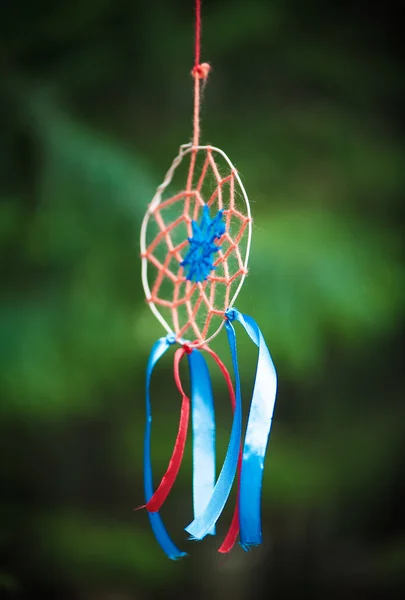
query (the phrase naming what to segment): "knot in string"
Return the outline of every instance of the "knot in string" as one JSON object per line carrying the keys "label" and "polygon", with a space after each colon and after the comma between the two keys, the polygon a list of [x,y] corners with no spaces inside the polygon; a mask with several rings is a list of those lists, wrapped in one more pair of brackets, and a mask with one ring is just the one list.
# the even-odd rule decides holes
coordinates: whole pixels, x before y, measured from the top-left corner
{"label": "knot in string", "polygon": [[166,340],[168,344],[172,345],[176,344],[176,335],[173,333],[168,333],[166,337]]}
{"label": "knot in string", "polygon": [[225,313],[225,318],[230,322],[234,321],[236,318],[236,311],[232,308],[228,308]]}
{"label": "knot in string", "polygon": [[208,76],[211,68],[211,66],[207,63],[203,63],[195,65],[191,72],[192,76],[195,78],[206,80]]}
{"label": "knot in string", "polygon": [[194,105],[193,128],[193,146],[197,147],[199,143],[200,129],[200,80],[204,81],[203,82],[203,88],[205,84],[211,67],[208,63],[201,63],[197,62],[191,72],[194,79]]}
{"label": "knot in string", "polygon": [[184,343],[182,347],[187,355],[191,354],[193,351],[193,347],[188,344],[189,343]]}

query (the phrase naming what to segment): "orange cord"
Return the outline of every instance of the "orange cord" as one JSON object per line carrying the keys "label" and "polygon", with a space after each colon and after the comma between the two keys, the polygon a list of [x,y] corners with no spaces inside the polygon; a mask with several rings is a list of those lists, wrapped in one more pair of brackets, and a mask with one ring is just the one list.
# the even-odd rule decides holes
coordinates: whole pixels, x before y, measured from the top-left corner
{"label": "orange cord", "polygon": [[192,71],[192,75],[194,79],[194,102],[193,125],[193,147],[197,147],[199,145],[200,131],[200,111],[201,97],[200,80],[204,80],[204,84],[206,82],[211,66],[207,63],[204,63],[195,65]]}
{"label": "orange cord", "polygon": [[[143,256],[158,270],[152,288],[149,302],[171,309],[173,325],[177,337],[183,337],[190,328],[199,342],[206,340],[212,316],[219,316],[223,318],[231,300],[231,285],[246,273],[239,244],[251,219],[239,211],[235,205],[235,171],[221,178],[211,147],[190,152],[190,162],[186,189],[161,202],[152,213],[159,230],[155,238],[147,247]],[[202,188],[205,178],[210,174],[214,176],[217,185],[207,202],[208,206],[223,211],[226,225],[226,232],[217,243],[221,247],[213,266],[223,266],[223,275],[218,275],[213,271],[205,281],[196,283],[186,280],[183,269],[179,264],[189,243],[187,239],[176,245],[172,242],[172,236],[178,227],[188,226],[191,236],[191,220],[198,220],[199,213],[205,203],[202,194]],[[175,285],[171,299],[160,297],[160,289],[165,279],[169,279]],[[171,223],[166,222],[164,216],[165,209],[174,204],[179,204],[179,216]],[[205,159],[197,181],[193,184],[197,154],[205,152]],[[167,254],[162,262],[153,254],[162,241],[167,247]],[[200,306],[207,316],[201,331],[196,322]],[[186,323],[180,323],[178,311],[183,304],[186,308],[187,318]],[[229,202],[224,203],[229,206],[224,209],[223,184],[229,184]],[[219,305],[217,290],[218,285],[223,289],[222,300]],[[233,260],[234,270],[228,262],[229,259]],[[231,225],[234,232],[231,236]]]}

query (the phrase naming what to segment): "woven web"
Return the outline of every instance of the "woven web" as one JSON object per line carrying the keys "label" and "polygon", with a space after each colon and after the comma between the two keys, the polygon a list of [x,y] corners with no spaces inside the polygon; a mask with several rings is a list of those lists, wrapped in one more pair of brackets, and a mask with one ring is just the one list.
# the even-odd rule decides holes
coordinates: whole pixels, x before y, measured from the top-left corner
{"label": "woven web", "polygon": [[[236,171],[219,152],[209,147],[201,147],[191,151],[183,158],[180,166],[176,168],[171,182],[165,190],[160,203],[151,211],[146,232],[145,251],[142,256],[148,260],[148,280],[150,291],[149,302],[154,303],[165,320],[171,324],[177,338],[186,338],[201,343],[207,340],[219,326],[242,279],[246,274],[246,254],[248,246],[248,225],[251,221]],[[211,219],[221,210],[226,232],[214,242],[220,249],[213,256],[214,269],[209,273],[206,280],[199,282],[187,280],[185,271],[181,265],[190,247],[188,238],[192,238],[192,221],[200,222],[205,203],[209,207]],[[172,189],[182,190],[170,195]]]}

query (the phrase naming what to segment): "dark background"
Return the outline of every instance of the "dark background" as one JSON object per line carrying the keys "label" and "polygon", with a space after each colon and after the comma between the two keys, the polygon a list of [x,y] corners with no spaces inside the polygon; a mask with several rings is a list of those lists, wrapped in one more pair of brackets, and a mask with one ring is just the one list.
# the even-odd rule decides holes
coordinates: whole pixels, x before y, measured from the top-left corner
{"label": "dark background", "polygon": [[[193,41],[193,1],[80,0],[3,2],[0,9],[0,222],[1,271],[0,336],[1,451],[0,596],[7,599],[145,600],[149,598],[310,598],[346,599],[403,598],[405,567],[404,472],[405,428],[401,345],[404,335],[403,194],[405,180],[402,113],[404,82],[400,61],[399,4],[308,0],[206,0],[203,4],[203,58],[213,66],[204,98],[202,140],[225,149],[239,170],[251,200],[255,222],[250,273],[237,305],[259,321],[272,352],[279,374],[279,394],[264,479],[263,516],[265,544],[246,555],[239,547],[226,559],[215,552],[230,520],[229,510],[220,521],[217,538],[197,544],[187,542],[183,527],[191,520],[191,460],[189,448],[177,483],[162,513],[173,537],[191,556],[177,564],[167,560],[154,540],[145,514],[132,509],[143,502],[141,461],[144,420],[144,374],[148,351],[163,331],[145,303],[141,286],[138,235],[143,212],[181,143],[189,141],[191,133]],[[153,454],[156,476],[163,473],[173,444],[179,404],[167,357],[153,386],[154,409]],[[231,424],[225,388],[215,370],[220,448],[223,452]],[[255,358],[251,345],[240,337],[243,388],[248,395]],[[229,363],[224,333],[212,345]]]}

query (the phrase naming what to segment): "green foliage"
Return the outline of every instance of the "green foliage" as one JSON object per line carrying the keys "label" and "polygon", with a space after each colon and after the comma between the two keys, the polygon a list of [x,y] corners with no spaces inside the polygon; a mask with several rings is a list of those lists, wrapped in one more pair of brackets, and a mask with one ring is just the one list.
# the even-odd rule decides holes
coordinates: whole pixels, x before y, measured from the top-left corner
{"label": "green foliage", "polygon": [[[309,366],[321,364],[326,336],[332,334],[350,342],[358,343],[359,336],[368,339],[380,333],[394,328],[403,310],[404,292],[404,273],[399,261],[397,241],[354,220],[308,206],[304,209],[293,210],[288,213],[274,214],[267,220],[261,220],[254,247],[254,268],[250,279],[253,289],[258,289],[261,280],[268,279],[272,282],[270,295],[258,294],[254,300],[255,308],[265,322],[267,337],[275,340],[273,351],[286,361],[305,369]],[[266,309],[273,318],[265,319]],[[303,340],[303,344],[297,344],[297,340]],[[259,260],[266,255],[268,260]]]}
{"label": "green foliage", "polygon": [[[78,514],[62,514],[39,515],[32,524],[32,532],[43,539],[39,549],[44,565],[51,564],[66,578],[89,583],[108,583],[112,581],[120,585],[133,578],[149,578],[158,570],[162,577],[171,571],[171,564],[162,553],[158,555],[155,551],[152,539],[147,533],[127,524],[122,524],[109,520],[102,520]],[[159,583],[164,586],[164,576]]]}
{"label": "green foliage", "polygon": [[[139,230],[143,213],[179,145],[189,140],[191,117],[191,14],[179,3],[158,2],[152,11],[145,5],[97,0],[45,6],[39,12],[26,2],[26,14],[9,6],[0,38],[6,67],[0,89],[2,137],[0,143],[0,236],[2,287],[0,306],[1,477],[5,480],[4,515],[22,513],[1,524],[2,545],[19,546],[19,536],[41,541],[17,552],[15,572],[0,571],[0,589],[18,590],[27,573],[46,580],[47,572],[79,587],[140,583],[145,590],[180,584],[179,573],[158,550],[143,512],[132,512],[142,501],[141,461],[144,420],[144,371],[149,349],[163,331],[145,303],[140,283]],[[264,523],[281,512],[297,524],[296,541],[309,513],[321,514],[331,529],[351,514],[350,524],[342,527],[341,539],[361,537],[361,529],[385,511],[380,484],[389,490],[394,487],[403,435],[400,374],[393,357],[404,317],[405,284],[400,219],[405,168],[397,116],[397,98],[403,86],[396,63],[382,46],[377,57],[369,46],[367,21],[353,33],[351,17],[328,18],[319,2],[303,6],[296,2],[207,2],[204,9],[204,60],[213,60],[214,67],[204,94],[203,139],[224,148],[238,167],[252,203],[254,230],[250,272],[237,306],[257,319],[270,346],[279,374],[279,395],[265,478]],[[163,361],[153,383],[154,427],[153,447],[156,478],[163,473],[174,441],[179,404],[168,359]],[[191,505],[191,457],[189,448],[165,518],[181,532]],[[226,450],[231,416],[225,385],[214,364],[212,372],[218,410],[218,441],[221,457]],[[397,576],[405,562],[401,535],[378,554],[375,572],[380,581]],[[251,391],[256,355],[247,336],[238,337],[245,406]],[[230,364],[225,334],[215,340],[214,347]]]}

